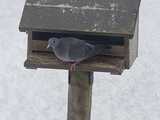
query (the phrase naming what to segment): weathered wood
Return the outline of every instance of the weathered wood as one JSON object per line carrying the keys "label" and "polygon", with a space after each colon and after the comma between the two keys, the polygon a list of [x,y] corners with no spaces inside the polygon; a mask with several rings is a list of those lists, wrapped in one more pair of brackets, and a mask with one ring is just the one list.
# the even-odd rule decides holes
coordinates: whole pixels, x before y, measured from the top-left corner
{"label": "weathered wood", "polygon": [[62,31],[60,32],[69,31],[81,32],[98,33],[106,33],[104,34],[115,36],[115,35],[124,36],[128,36],[132,37],[134,33],[137,15],[139,10],[140,0],[107,0],[109,1],[103,0],[74,0],[76,1],[70,0],[27,0],[25,6],[21,22],[19,27],[21,31],[35,30],[42,31]]}
{"label": "weathered wood", "polygon": [[32,31],[28,31],[27,35],[28,34],[27,49],[27,58],[29,55],[32,51]]}
{"label": "weathered wood", "polygon": [[131,67],[135,60],[138,56],[138,46],[139,32],[139,18],[137,18],[136,29],[135,30],[134,37],[132,39],[126,38],[125,39],[125,58],[126,59],[125,62],[126,60],[125,64],[127,65],[125,65],[128,70],[130,67]]}
{"label": "weathered wood", "polygon": [[[28,33],[27,31],[28,36],[27,40],[28,38],[27,43],[27,59],[32,52],[32,31],[28,31]],[[28,68],[26,65],[26,68],[31,69],[36,69],[36,68],[32,66],[28,66]]]}
{"label": "weathered wood", "polygon": [[92,93],[93,74],[93,72],[69,72],[69,82],[68,99],[68,119],[66,120],[90,120],[91,109]]}
{"label": "weathered wood", "polygon": [[[125,53],[124,49],[125,50],[124,46],[119,46],[121,45],[117,46],[119,45],[115,45],[113,46],[112,47],[109,51],[109,49],[106,49],[103,53],[105,54],[103,55],[115,56],[120,57],[124,57],[125,56],[124,52]],[[46,47],[48,43],[48,41],[40,40],[32,40],[32,50],[34,51],[38,51],[42,52],[42,51],[46,52],[50,52],[53,51],[46,48],[48,47]]]}
{"label": "weathered wood", "polygon": [[[76,70],[79,71],[92,71],[107,72],[111,72],[113,74],[121,74],[123,72],[124,68],[125,61],[124,58],[118,57],[97,56],[86,60],[77,65]],[[64,63],[56,58],[52,53],[38,52],[32,52],[34,53],[30,54],[25,63],[25,67],[30,68],[28,67],[42,68],[59,69],[68,69],[69,67],[69,65],[65,63]]]}
{"label": "weathered wood", "polygon": [[134,37],[133,38],[129,40],[129,62],[130,60],[129,64],[130,68],[131,67],[135,60],[138,56],[138,46],[139,32],[139,16],[137,19],[136,29],[135,30]]}
{"label": "weathered wood", "polygon": [[[128,68],[132,65],[136,58],[138,54],[138,16],[139,10],[140,0],[108,0],[110,1],[102,0],[87,0],[83,1],[65,0],[26,0],[26,1],[21,21],[19,27],[21,31],[28,32],[29,37],[28,42],[28,52],[27,59],[25,63],[25,66],[30,68],[34,67],[39,68],[53,68],[68,69],[68,66],[61,63],[55,59],[52,61],[56,62],[51,64],[52,58],[49,57],[50,52],[45,48],[47,44],[42,42],[33,41],[33,36],[39,34],[38,36],[42,41],[41,37],[42,37],[44,41],[50,38],[44,39],[46,36],[39,36],[42,33],[50,33],[49,36],[54,36],[54,34],[58,35],[58,33],[66,36],[73,33],[74,35],[84,37],[86,34],[92,41],[94,35],[99,36],[110,36],[103,40],[108,41],[116,42],[116,45],[114,44],[110,52],[106,54],[108,56],[99,56],[85,61],[77,67],[77,70],[108,72],[115,73],[121,73],[124,68]],[[97,41],[101,41],[101,39],[97,39]],[[124,46],[124,38],[126,42]],[[34,35],[31,33],[37,33]],[[44,63],[49,61],[50,63]]]}

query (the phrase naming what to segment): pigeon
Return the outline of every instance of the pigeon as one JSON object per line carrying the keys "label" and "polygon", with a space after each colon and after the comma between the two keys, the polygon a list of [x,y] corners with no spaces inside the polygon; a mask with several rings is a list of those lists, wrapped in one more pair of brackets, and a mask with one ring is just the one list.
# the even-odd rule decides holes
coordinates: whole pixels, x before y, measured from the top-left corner
{"label": "pigeon", "polygon": [[97,45],[91,44],[83,40],[77,38],[71,37],[67,37],[57,38],[53,37],[48,40],[48,44],[47,48],[52,48],[52,50],[57,58],[64,62],[71,63],[70,69],[71,71],[75,70],[76,65],[82,61],[94,56],[101,54],[106,47],[106,45]]}

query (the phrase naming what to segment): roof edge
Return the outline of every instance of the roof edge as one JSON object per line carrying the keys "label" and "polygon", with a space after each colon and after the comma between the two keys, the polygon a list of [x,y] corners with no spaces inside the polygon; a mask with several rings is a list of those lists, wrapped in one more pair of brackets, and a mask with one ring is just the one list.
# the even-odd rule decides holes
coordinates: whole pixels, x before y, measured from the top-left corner
{"label": "roof edge", "polygon": [[51,30],[45,29],[41,30],[37,28],[38,29],[33,28],[29,28],[25,27],[27,28],[19,26],[19,31],[22,32],[33,31],[48,32],[58,32],[71,33],[75,32],[76,34],[78,32],[84,34],[94,34],[106,36],[113,36],[122,37],[129,38],[129,39],[133,38],[134,35],[130,34],[126,34],[124,33],[125,34],[117,33],[109,33],[105,32],[107,33],[103,32],[97,32],[83,31],[78,31],[64,30],[53,30],[55,29]]}

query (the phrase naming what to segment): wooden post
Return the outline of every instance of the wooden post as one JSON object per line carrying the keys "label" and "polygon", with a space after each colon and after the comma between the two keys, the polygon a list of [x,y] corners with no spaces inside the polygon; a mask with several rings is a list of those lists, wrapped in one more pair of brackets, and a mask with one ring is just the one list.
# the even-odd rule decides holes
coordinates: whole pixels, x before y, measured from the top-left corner
{"label": "wooden post", "polygon": [[69,82],[68,99],[68,119],[66,120],[90,120],[91,108],[92,89],[93,77],[93,72],[69,72]]}

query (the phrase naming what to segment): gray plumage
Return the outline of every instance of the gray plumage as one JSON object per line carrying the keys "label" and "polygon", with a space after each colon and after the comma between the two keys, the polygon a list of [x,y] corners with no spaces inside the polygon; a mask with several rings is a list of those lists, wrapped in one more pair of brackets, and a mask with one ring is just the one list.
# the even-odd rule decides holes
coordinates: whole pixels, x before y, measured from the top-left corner
{"label": "gray plumage", "polygon": [[105,47],[105,45],[95,45],[88,43],[83,40],[81,40],[76,38],[68,37],[62,38],[58,38],[52,37],[54,38],[50,38],[48,42],[48,47],[51,47],[56,56],[56,57],[65,62],[69,62],[78,63],[86,59],[96,55],[99,54],[101,54],[101,51],[102,53]]}

